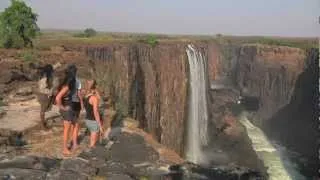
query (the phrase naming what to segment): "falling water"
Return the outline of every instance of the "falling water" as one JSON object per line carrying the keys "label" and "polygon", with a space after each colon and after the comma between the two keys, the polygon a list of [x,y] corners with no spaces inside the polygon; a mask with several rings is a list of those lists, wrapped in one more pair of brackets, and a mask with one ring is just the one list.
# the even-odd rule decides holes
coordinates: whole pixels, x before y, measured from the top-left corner
{"label": "falling water", "polygon": [[271,180],[305,180],[305,177],[299,173],[294,164],[286,157],[286,153],[277,146],[269,141],[265,135],[262,130],[252,124],[247,118],[246,113],[243,113],[240,119],[240,121],[245,127],[247,131],[248,135],[251,140],[253,147],[259,157],[264,163],[268,170],[267,170]]}
{"label": "falling water", "polygon": [[208,121],[206,87],[207,89],[206,62],[203,56],[200,52],[196,50],[194,46],[188,45],[186,50],[188,58],[190,73],[190,86],[188,118],[188,125],[187,132],[188,130],[187,143],[187,152],[186,156],[189,161],[199,164],[204,160],[202,153],[201,147],[208,144],[208,137],[207,133]]}

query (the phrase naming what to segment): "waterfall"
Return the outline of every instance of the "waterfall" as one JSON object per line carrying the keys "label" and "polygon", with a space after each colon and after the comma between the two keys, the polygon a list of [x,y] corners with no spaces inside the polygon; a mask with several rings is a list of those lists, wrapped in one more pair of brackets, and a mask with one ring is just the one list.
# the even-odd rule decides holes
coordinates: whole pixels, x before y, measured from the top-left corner
{"label": "waterfall", "polygon": [[195,49],[195,47],[189,44],[186,50],[188,58],[190,73],[189,78],[190,86],[188,114],[187,133],[187,150],[186,159],[194,163],[201,163],[204,159],[202,153],[202,146],[207,145],[208,143],[208,137],[207,133],[208,123],[207,100],[207,76],[206,63],[205,59],[201,53]]}
{"label": "waterfall", "polygon": [[286,157],[286,153],[282,150],[275,144],[270,142],[262,130],[255,126],[248,120],[245,111],[241,116],[240,121],[245,127],[247,131],[249,137],[252,143],[253,148],[259,157],[264,163],[268,170],[267,170],[271,180],[305,180],[305,177],[299,173],[294,164]]}

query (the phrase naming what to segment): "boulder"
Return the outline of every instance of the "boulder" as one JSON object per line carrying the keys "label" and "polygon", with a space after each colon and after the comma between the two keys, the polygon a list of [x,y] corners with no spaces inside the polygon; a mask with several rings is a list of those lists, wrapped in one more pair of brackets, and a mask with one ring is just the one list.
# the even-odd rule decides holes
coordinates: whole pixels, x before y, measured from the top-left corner
{"label": "boulder", "polygon": [[46,179],[46,173],[45,171],[30,169],[11,168],[10,168],[6,168],[8,169],[0,169],[0,178],[4,180],[20,179],[31,180],[41,180]]}
{"label": "boulder", "polygon": [[88,176],[91,176],[96,175],[97,171],[97,169],[93,167],[88,163],[90,162],[80,158],[75,158],[73,159],[66,159],[61,162],[61,164],[60,169],[64,171],[71,171]]}
{"label": "boulder", "polygon": [[81,180],[85,180],[90,179],[87,176],[78,172],[71,171],[65,170],[60,170],[56,169],[56,170],[49,172],[46,177],[47,180],[61,180],[68,179],[72,180],[70,179]]}
{"label": "boulder", "polygon": [[16,168],[27,169],[33,169],[37,170],[48,171],[53,168],[58,167],[56,166],[60,163],[59,162],[58,160],[41,157],[29,156],[19,156],[21,157],[16,157],[10,160],[4,160],[0,161],[0,169]]}

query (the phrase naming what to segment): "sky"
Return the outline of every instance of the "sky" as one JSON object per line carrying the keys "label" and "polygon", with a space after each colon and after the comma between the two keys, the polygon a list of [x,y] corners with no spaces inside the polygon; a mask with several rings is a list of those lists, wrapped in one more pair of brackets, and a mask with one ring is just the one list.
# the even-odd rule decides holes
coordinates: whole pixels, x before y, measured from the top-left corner
{"label": "sky", "polygon": [[[99,31],[116,32],[134,32],[153,33],[176,34],[193,34],[214,35],[218,33],[228,35],[252,35],[275,36],[308,37],[320,37],[320,27],[319,23],[320,9],[320,0],[191,0],[84,0],[25,0],[25,2],[33,8],[35,12],[39,14],[38,25],[44,29],[78,29],[93,28]],[[10,4],[10,0],[0,0],[0,11],[4,10]]]}

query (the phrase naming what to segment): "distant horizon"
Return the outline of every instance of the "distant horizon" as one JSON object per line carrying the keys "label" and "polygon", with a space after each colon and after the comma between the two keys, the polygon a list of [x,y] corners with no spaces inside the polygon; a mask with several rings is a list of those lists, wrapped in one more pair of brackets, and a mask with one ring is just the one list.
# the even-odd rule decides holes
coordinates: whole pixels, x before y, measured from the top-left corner
{"label": "distant horizon", "polygon": [[212,36],[212,37],[217,35],[220,34],[223,36],[245,37],[264,37],[283,38],[304,38],[319,39],[320,37],[318,36],[285,36],[273,35],[264,35],[258,34],[246,35],[228,34],[219,33],[217,34],[180,34],[153,32],[135,32],[117,31],[110,31],[98,30],[93,27],[87,27],[80,29],[71,29],[64,28],[66,29],[58,28],[41,28],[40,26],[40,31],[57,31],[76,32],[81,32],[88,28],[91,28],[95,30],[99,33],[117,33],[136,34],[144,34],[149,35],[147,34],[159,35],[178,36]]}
{"label": "distant horizon", "polygon": [[[178,0],[174,1],[166,0],[159,1],[141,0],[122,0],[116,1],[94,0],[89,1],[85,0],[70,0],[66,1],[62,0],[47,1],[39,0],[23,0],[39,15],[38,24],[41,29],[52,29],[81,30],[87,28],[92,28],[102,32],[114,32],[175,35],[205,35],[212,36],[218,34],[233,36],[258,36],[281,37],[302,37],[307,38],[320,37],[319,11],[320,7],[320,0],[270,0],[266,2],[262,0],[246,0],[240,1],[226,0],[222,1],[216,0],[202,0],[198,1],[186,0]],[[10,5],[10,0],[0,0],[0,12]]]}

